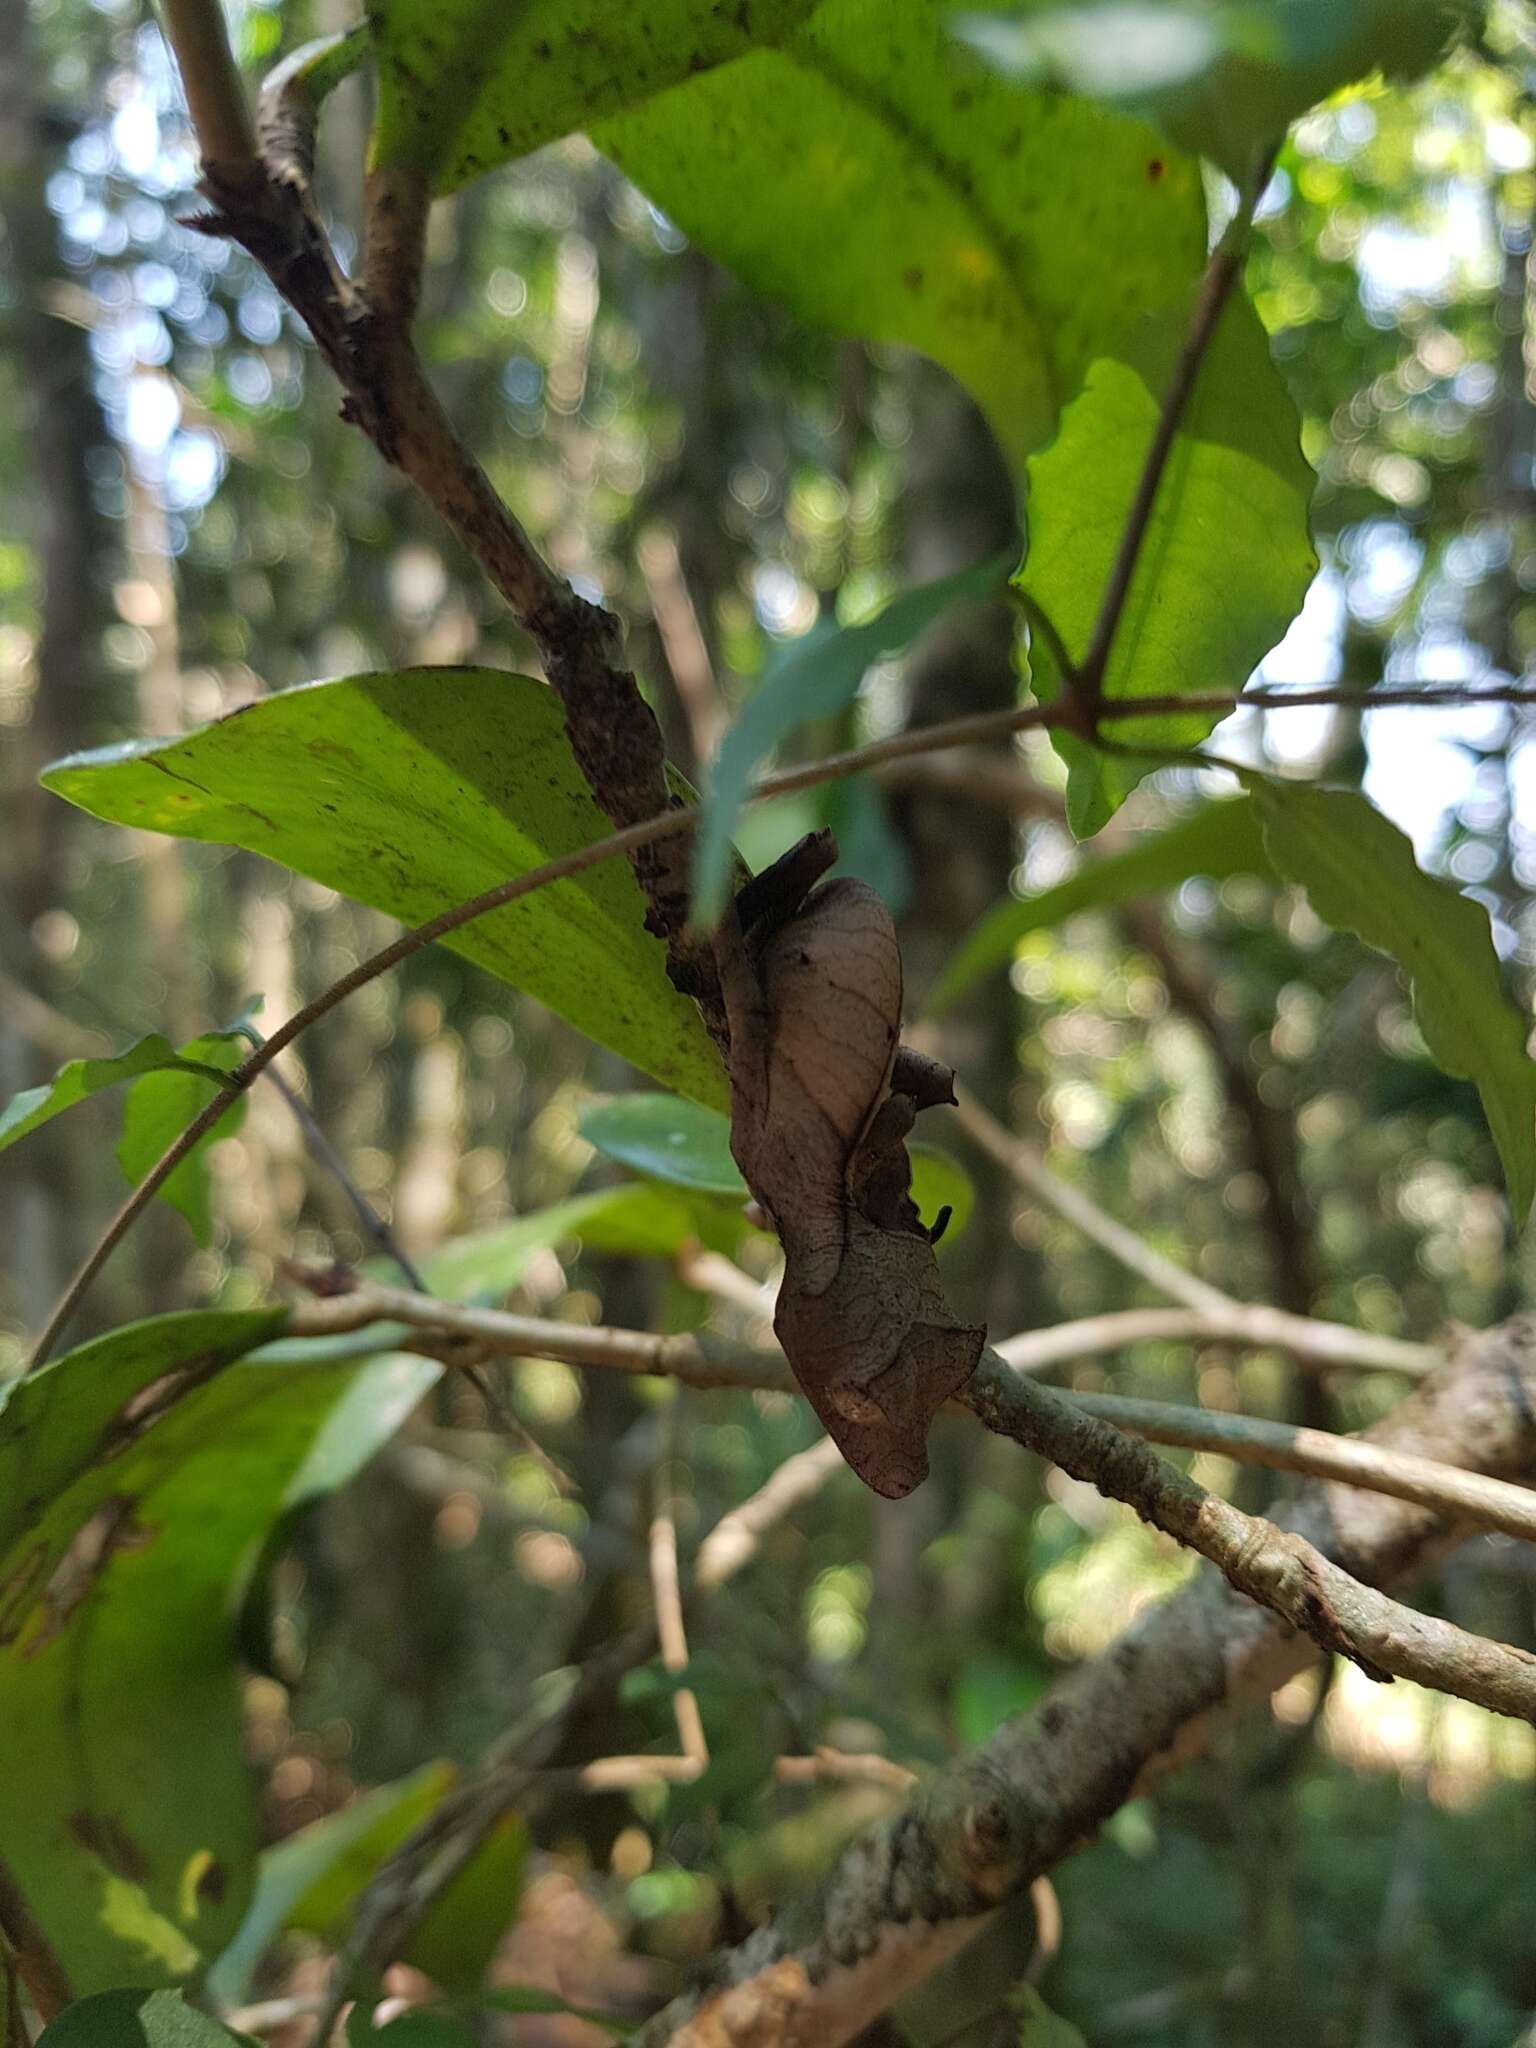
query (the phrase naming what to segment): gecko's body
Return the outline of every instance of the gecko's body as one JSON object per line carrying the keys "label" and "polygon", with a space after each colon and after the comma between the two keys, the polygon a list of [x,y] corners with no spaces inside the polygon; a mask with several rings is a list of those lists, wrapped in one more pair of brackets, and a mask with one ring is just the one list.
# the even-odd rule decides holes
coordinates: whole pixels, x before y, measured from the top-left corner
{"label": "gecko's body", "polygon": [[931,1241],[910,1198],[905,1138],[919,1107],[948,1098],[952,1076],[898,1047],[903,979],[894,928],[884,904],[866,884],[840,879],[780,902],[722,938],[722,979],[731,1026],[732,1148],[743,1175],[780,1236],[786,1261],[774,1326],[798,1381],[851,1465],[878,1493],[900,1498],[927,1474],[926,1435],[933,1415],[973,1371],[986,1333],[957,1324],[945,1300]]}

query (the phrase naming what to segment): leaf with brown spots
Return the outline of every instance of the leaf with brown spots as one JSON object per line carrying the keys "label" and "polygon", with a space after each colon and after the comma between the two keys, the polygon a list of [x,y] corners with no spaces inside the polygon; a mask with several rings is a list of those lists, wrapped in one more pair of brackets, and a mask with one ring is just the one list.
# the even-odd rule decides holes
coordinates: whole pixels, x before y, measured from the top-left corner
{"label": "leaf with brown spots", "polygon": [[26,1771],[0,1771],[0,1833],[8,1876],[78,1997],[133,1978],[172,1982],[202,1967],[230,1942],[249,1896],[258,1838],[253,1789],[242,1752],[232,1615],[248,1564],[277,1521],[304,1500],[342,1483],[400,1422],[439,1369],[425,1360],[304,1361],[292,1344],[271,1364],[249,1354],[284,1324],[283,1311],[170,1315],[112,1333],[11,1386],[0,1410],[0,1715],[8,1755],[26,1758]]}

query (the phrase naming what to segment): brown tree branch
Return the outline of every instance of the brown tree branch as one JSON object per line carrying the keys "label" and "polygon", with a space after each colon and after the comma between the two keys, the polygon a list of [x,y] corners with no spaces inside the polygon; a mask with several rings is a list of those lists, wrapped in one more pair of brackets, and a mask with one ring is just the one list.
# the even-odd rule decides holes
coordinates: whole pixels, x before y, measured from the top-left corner
{"label": "brown tree branch", "polygon": [[1385,1451],[1360,1438],[1264,1419],[1113,1395],[1072,1391],[1066,1397],[1080,1410],[1150,1442],[1215,1452],[1239,1461],[1351,1485],[1420,1505],[1446,1517],[1462,1514],[1478,1525],[1536,1544],[1536,1490],[1404,1453]]}
{"label": "brown tree branch", "polygon": [[[238,243],[265,269],[279,293],[305,321],[344,391],[343,415],[366,433],[385,460],[412,481],[474,558],[539,649],[548,679],[561,699],[573,753],[599,805],[620,831],[668,809],[669,791],[659,725],[620,657],[618,620],[577,594],[543,559],[460,439],[425,377],[411,339],[430,193],[425,177],[409,166],[378,166],[367,178],[361,283],[356,287],[343,276],[317,214],[286,158],[272,168],[254,157],[254,136],[215,0],[181,0],[166,12],[167,35],[188,79],[189,105],[203,158],[202,188],[213,210],[193,225]],[[627,848],[649,908],[647,924],[666,945],[669,972],[679,990],[693,998],[721,1049],[729,1040],[710,942],[688,929],[688,849],[672,837],[647,836]],[[231,138],[236,106],[251,147],[231,170],[220,150]]]}
{"label": "brown tree branch", "polygon": [[817,1443],[785,1460],[756,1492],[721,1518],[700,1544],[695,1563],[695,1580],[701,1590],[713,1591],[752,1560],[766,1532],[815,1495],[844,1466],[841,1454],[831,1437],[822,1437]]}
{"label": "brown tree branch", "polygon": [[[846,1851],[807,1914],[803,1906],[713,1961],[710,1988],[678,1999],[641,2032],[640,2048],[836,2048],[983,1931],[1000,1905],[1079,1847],[1139,1788],[1199,1751],[1235,1716],[1250,1710],[1316,1654],[1309,1640],[1232,1591],[1215,1573],[1204,1573],[1140,1618],[1110,1649],[1063,1676],[1035,1710],[1004,1722],[981,1748],[938,1773],[903,1811]],[[1525,1316],[1476,1338],[1368,1434],[1375,1445],[1511,1478],[1536,1476],[1536,1321]],[[1429,1565],[1445,1543],[1445,1526],[1422,1509],[1403,1503],[1307,1489],[1284,1516],[1289,1528],[1369,1586],[1390,1587]]]}
{"label": "brown tree branch", "polygon": [[255,131],[244,87],[230,47],[220,0],[161,0],[166,36],[175,51],[188,104],[188,110],[208,174],[230,185],[239,185],[259,175]]}

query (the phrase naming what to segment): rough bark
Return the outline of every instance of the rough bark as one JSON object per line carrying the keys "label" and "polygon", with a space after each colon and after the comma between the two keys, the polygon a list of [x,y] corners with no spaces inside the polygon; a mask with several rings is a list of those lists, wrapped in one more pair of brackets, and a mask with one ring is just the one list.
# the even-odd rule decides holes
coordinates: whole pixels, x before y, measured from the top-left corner
{"label": "rough bark", "polygon": [[[1004,1723],[983,1746],[938,1773],[905,1810],[848,1850],[821,1890],[715,1962],[712,1989],[677,2000],[644,2029],[641,2048],[834,2048],[982,1931],[999,1908],[1092,1836],[1126,1799],[1207,1747],[1217,1732],[1317,1656],[1307,1639],[1206,1572],[1145,1615],[1111,1649],[1063,1676],[1035,1710]],[[1536,1478],[1536,1318],[1523,1316],[1474,1338],[1369,1433],[1373,1441],[1509,1479]],[[1458,1536],[1458,1529],[1414,1506],[1333,1487],[1307,1487],[1278,1519],[1368,1586],[1394,1587],[1433,1562]]]}

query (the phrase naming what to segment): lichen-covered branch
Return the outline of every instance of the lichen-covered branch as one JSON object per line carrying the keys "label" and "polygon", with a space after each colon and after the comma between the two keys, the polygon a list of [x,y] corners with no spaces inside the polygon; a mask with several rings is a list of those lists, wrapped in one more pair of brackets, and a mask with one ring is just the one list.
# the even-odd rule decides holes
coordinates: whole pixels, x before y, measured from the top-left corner
{"label": "lichen-covered branch", "polygon": [[[1230,1718],[1250,1710],[1317,1654],[1309,1639],[1237,1594],[1215,1573],[1205,1573],[1144,1615],[1112,1648],[1061,1678],[1035,1710],[1005,1722],[986,1743],[939,1774],[904,1810],[847,1851],[816,1900],[790,1908],[741,1947],[716,1958],[707,1988],[675,2001],[642,2032],[640,2048],[836,2048],[981,1932],[998,1906],[1086,1842],[1140,1787],[1201,1750]],[[1474,1339],[1369,1433],[1383,1447],[1513,1480],[1536,1478],[1536,1318],[1520,1317]],[[1363,1584],[1389,1588],[1429,1565],[1449,1539],[1443,1521],[1410,1504],[1313,1487],[1302,1492],[1282,1518],[1285,1526]]]}
{"label": "lichen-covered branch", "polygon": [[1348,1657],[1375,1679],[1405,1677],[1536,1725],[1536,1654],[1499,1644],[1407,1608],[1355,1579],[1305,1538],[1238,1509],[1171,1467],[1144,1444],[1055,1390],[1011,1372],[996,1356],[985,1354],[962,1398],[986,1427],[1014,1439],[1101,1492],[1130,1506],[1146,1521],[1213,1562],[1233,1587],[1277,1614],[1328,1651]]}

